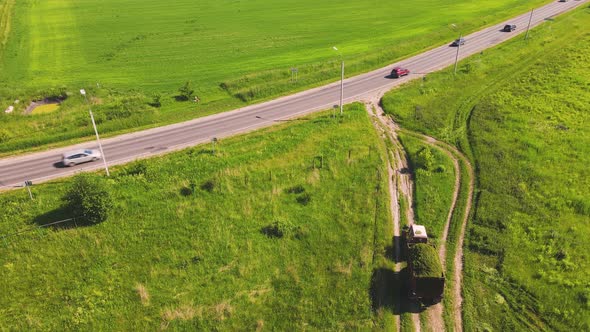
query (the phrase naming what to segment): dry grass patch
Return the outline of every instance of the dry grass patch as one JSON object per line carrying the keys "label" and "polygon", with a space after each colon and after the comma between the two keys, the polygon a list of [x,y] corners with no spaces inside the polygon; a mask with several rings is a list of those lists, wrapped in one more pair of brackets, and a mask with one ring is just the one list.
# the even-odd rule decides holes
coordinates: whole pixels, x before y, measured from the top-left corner
{"label": "dry grass patch", "polygon": [[311,185],[317,184],[320,180],[320,170],[316,168],[314,168],[311,172],[307,179],[307,183]]}
{"label": "dry grass patch", "polygon": [[227,302],[223,302],[217,305],[214,308],[217,319],[217,320],[221,321],[226,319],[230,317],[233,311],[233,307]]}
{"label": "dry grass patch", "polygon": [[347,276],[351,276],[352,272],[352,270],[353,260],[351,259],[349,263],[347,265],[343,265],[342,262],[338,261],[336,263],[333,269],[334,272],[342,274]]}
{"label": "dry grass patch", "polygon": [[140,298],[142,304],[145,306],[149,305],[150,296],[144,284],[138,283],[135,287],[135,289],[137,292]]}
{"label": "dry grass patch", "polygon": [[271,289],[269,288],[264,288],[266,289],[261,289],[253,290],[248,293],[248,298],[251,303],[253,303],[257,302],[260,297],[265,294],[271,291]]}
{"label": "dry grass patch", "polygon": [[219,273],[225,272],[230,270],[234,267],[235,263],[236,262],[231,262],[230,264],[220,267],[218,270]]}
{"label": "dry grass patch", "polygon": [[168,327],[169,323],[175,320],[181,320],[186,321],[191,320],[195,317],[202,317],[202,308],[195,308],[190,305],[183,305],[175,309],[168,309],[163,312],[162,317],[162,321],[161,328],[164,329]]}

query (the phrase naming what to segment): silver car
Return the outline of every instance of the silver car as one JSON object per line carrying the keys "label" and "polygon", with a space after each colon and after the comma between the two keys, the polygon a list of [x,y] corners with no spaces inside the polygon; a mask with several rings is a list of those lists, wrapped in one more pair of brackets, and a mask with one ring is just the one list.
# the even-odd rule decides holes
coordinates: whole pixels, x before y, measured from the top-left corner
{"label": "silver car", "polygon": [[101,156],[100,152],[96,150],[86,149],[82,150],[78,150],[69,152],[63,154],[62,158],[62,162],[64,166],[70,167],[78,164],[86,162],[100,160]]}

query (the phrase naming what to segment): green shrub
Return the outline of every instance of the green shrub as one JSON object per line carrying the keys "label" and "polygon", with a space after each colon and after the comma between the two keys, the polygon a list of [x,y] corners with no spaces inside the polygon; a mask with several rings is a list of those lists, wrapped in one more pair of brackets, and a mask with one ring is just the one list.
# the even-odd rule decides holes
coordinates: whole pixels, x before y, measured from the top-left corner
{"label": "green shrub", "polygon": [[200,188],[208,192],[212,192],[214,189],[216,185],[215,181],[213,180],[209,180],[201,184]]}
{"label": "green shrub", "polygon": [[306,229],[303,229],[293,224],[289,221],[285,220],[276,220],[271,224],[262,228],[261,232],[265,235],[270,238],[282,238],[285,236],[289,236],[293,235],[297,238],[302,238],[307,236],[310,230]]}
{"label": "green shrub", "polygon": [[435,163],[433,152],[429,149],[431,148],[423,147],[416,153],[415,160],[416,165],[414,166],[417,168],[422,168],[422,169],[430,171],[433,167],[434,161]]}
{"label": "green shrub", "polygon": [[191,83],[190,81],[186,81],[185,84],[178,89],[179,93],[178,97],[177,95],[177,100],[182,101],[186,101],[192,98],[194,91],[192,88]]}
{"label": "green shrub", "polygon": [[140,161],[133,163],[124,168],[124,169],[121,174],[121,175],[126,176],[128,175],[133,176],[142,175],[146,175],[148,170],[147,164],[143,161]]}
{"label": "green shrub", "polygon": [[68,208],[78,216],[83,217],[86,222],[94,224],[102,222],[106,220],[113,205],[112,199],[106,185],[105,179],[95,174],[80,174],[75,176],[69,189],[63,198]]}
{"label": "green shrub", "polygon": [[301,185],[297,185],[287,189],[286,188],[286,192],[292,194],[298,194],[303,193],[305,192],[305,188]]}
{"label": "green shrub", "polygon": [[297,202],[302,205],[308,205],[311,200],[311,198],[310,194],[306,193],[303,194],[297,197]]}
{"label": "green shrub", "polygon": [[10,133],[6,130],[2,129],[1,131],[0,129],[0,143],[2,143],[9,140],[11,137]]}

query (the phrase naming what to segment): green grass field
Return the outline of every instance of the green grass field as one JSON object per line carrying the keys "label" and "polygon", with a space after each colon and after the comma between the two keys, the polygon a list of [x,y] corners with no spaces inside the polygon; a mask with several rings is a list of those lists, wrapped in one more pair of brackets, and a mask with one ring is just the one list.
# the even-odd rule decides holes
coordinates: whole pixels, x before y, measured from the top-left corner
{"label": "green grass field", "polygon": [[[199,117],[335,80],[339,74],[339,55],[331,46],[338,46],[345,61],[347,75],[363,72],[455,38],[459,31],[466,33],[546,2],[548,0],[440,1],[364,1],[352,0],[319,2],[310,0],[200,1],[181,0],[170,3],[154,0],[129,0],[124,2],[112,0],[65,1],[1,0],[0,5],[0,21],[5,23],[0,30],[0,108],[4,109],[16,99],[24,101],[17,105],[17,113],[31,100],[57,94],[70,95],[58,114],[23,117],[14,114],[9,117],[0,116],[0,154],[57,142],[74,142],[92,134],[78,90],[85,87],[95,99],[97,116],[102,116],[102,132],[106,135]],[[175,102],[177,90],[185,81],[191,81],[202,103]],[[161,94],[162,108],[151,107],[153,94]],[[293,66],[299,69],[299,81],[292,84],[290,70]]]}
{"label": "green grass field", "polygon": [[384,105],[404,127],[424,132],[458,145],[475,162],[478,188],[475,199],[474,215],[468,227],[464,287],[464,330],[588,330],[590,326],[590,266],[588,262],[590,207],[588,161],[590,143],[587,106],[590,102],[588,83],[590,79],[590,8],[583,8],[534,29],[528,42],[519,38],[461,62],[456,78],[450,70],[430,75],[425,82],[414,82],[385,96]]}
{"label": "green grass field", "polygon": [[[399,134],[400,140],[408,154],[409,161],[414,170],[414,179],[415,189],[413,198],[414,202],[415,223],[426,226],[429,237],[436,245],[440,240],[452,201],[455,177],[453,163],[446,155],[439,150],[410,135]],[[425,169],[418,163],[417,153],[423,149],[429,149],[433,155],[431,169]]]}
{"label": "green grass field", "polygon": [[[0,326],[18,330],[74,329],[79,330],[154,330],[166,327],[174,329],[221,330],[328,330],[387,328],[391,323],[392,311],[379,305],[372,294],[375,271],[393,265],[385,256],[385,247],[391,245],[392,229],[388,207],[383,144],[377,136],[361,104],[347,106],[346,117],[340,122],[327,114],[310,116],[295,122],[220,141],[213,156],[209,146],[202,146],[113,169],[108,184],[116,202],[114,213],[109,220],[99,225],[61,229],[46,228],[12,237],[0,243]],[[65,179],[33,187],[35,201],[30,201],[26,192],[16,191],[0,195],[0,234],[11,233],[68,216],[68,212],[60,209],[60,199],[71,179]],[[285,230],[282,238],[265,235],[264,228],[276,222]]]}

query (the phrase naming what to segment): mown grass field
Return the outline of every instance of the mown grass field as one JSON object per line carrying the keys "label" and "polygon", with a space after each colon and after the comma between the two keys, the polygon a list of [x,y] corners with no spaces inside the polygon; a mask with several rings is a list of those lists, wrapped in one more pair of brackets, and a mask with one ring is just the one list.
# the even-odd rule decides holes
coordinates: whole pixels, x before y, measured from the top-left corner
{"label": "mown grass field", "polygon": [[590,326],[590,266],[588,262],[590,208],[588,161],[590,143],[587,106],[590,102],[590,69],[590,8],[582,8],[534,29],[528,42],[519,38],[461,62],[456,76],[449,70],[430,75],[425,82],[415,82],[388,94],[384,100],[384,107],[405,127],[424,132],[460,146],[475,162],[478,188],[475,199],[474,213],[468,228],[465,262],[464,297],[464,330],[588,330]]}
{"label": "mown grass field", "polygon": [[[348,107],[341,123],[325,114],[221,141],[213,155],[210,146],[202,146],[113,169],[108,182],[116,207],[110,219],[99,225],[61,229],[46,228],[10,238],[0,244],[0,326],[18,330],[47,329],[105,330],[172,329],[322,330],[365,329],[391,326],[392,311],[379,305],[374,294],[375,271],[393,264],[385,255],[385,247],[391,245],[392,231],[389,212],[383,156],[384,150],[362,106],[356,104]],[[71,179],[34,186],[35,201],[30,201],[25,191],[8,192],[0,196],[0,233],[6,234],[68,216],[68,212],[60,209],[60,199]],[[277,222],[286,230],[282,238],[265,235],[264,228]]]}
{"label": "mown grass field", "polygon": [[[546,0],[498,0],[481,2],[444,0],[403,2],[390,0],[369,2],[355,0],[333,1],[290,0],[286,1],[176,1],[170,3],[154,0],[131,0],[123,2],[113,0],[65,1],[1,0],[0,6],[2,25],[0,32],[0,106],[2,110],[18,98],[17,113],[31,100],[61,93],[70,97],[57,114],[21,117],[16,114],[6,117],[0,114],[0,153],[31,148],[50,143],[79,140],[92,134],[78,90],[85,87],[93,97],[105,135],[189,119],[229,109],[331,81],[339,77],[339,54],[331,48],[337,45],[346,63],[347,75],[363,72],[455,38],[459,31],[466,33],[546,2]],[[174,101],[178,89],[186,81],[191,80],[200,104]],[[161,95],[162,107],[152,107],[153,94]],[[298,82],[291,82],[290,67],[299,69]]]}

